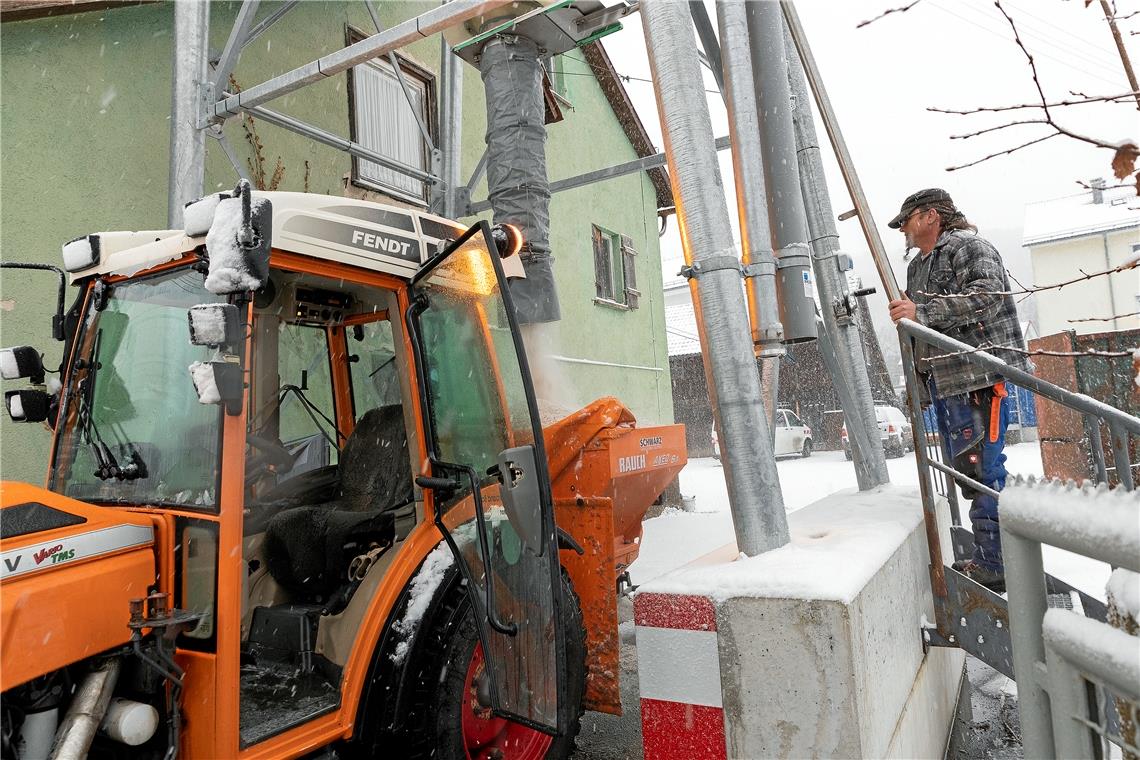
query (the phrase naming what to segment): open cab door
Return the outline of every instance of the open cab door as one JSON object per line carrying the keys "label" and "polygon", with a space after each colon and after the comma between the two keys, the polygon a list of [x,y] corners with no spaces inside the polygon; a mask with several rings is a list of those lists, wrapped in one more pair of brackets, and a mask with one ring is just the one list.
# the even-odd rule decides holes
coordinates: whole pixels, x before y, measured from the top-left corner
{"label": "open cab door", "polygon": [[426,426],[431,476],[416,481],[434,493],[435,517],[466,578],[485,655],[487,680],[478,689],[496,714],[550,734],[566,730],[569,720],[565,694],[565,633],[557,624],[563,599],[549,476],[538,412],[519,329],[490,225],[482,221],[425,264],[412,280],[411,304],[405,317],[413,342]]}

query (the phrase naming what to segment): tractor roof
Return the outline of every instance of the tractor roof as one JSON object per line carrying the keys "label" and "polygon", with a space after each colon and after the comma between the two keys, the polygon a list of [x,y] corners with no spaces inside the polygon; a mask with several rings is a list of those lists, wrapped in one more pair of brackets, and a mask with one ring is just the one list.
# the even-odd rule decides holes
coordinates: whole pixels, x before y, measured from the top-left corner
{"label": "tractor roof", "polygon": [[[410,278],[420,266],[439,250],[441,241],[458,238],[467,228],[459,223],[418,210],[335,196],[289,192],[255,192],[253,196],[268,199],[272,204],[272,247],[276,249]],[[132,274],[180,257],[205,243],[205,235],[191,236],[180,230],[150,230],[93,233],[99,237],[99,257],[96,265],[71,273],[71,282],[95,274]]]}

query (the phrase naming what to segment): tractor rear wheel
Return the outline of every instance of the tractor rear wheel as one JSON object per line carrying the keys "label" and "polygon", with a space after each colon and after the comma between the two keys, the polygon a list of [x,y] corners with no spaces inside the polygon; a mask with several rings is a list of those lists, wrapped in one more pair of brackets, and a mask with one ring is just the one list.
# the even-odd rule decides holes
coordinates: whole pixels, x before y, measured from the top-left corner
{"label": "tractor rear wheel", "polygon": [[574,748],[574,741],[579,729],[586,675],[585,654],[585,634],[579,602],[567,578],[563,574],[563,608],[561,624],[566,632],[567,688],[573,715],[568,731],[564,735],[552,736],[493,714],[478,698],[478,684],[485,670],[485,660],[470,602],[465,591],[457,588],[456,611],[462,616],[458,625],[453,627],[434,663],[436,677],[430,700],[435,709],[433,758],[437,760],[541,760],[545,758],[568,758]]}

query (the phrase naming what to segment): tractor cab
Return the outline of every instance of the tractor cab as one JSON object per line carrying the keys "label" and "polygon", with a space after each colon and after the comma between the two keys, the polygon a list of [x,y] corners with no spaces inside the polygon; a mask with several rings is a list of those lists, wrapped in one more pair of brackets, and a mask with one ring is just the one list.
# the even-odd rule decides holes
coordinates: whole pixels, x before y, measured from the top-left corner
{"label": "tractor cab", "polygon": [[[511,723],[544,747],[568,722],[564,631],[556,621],[564,601],[547,462],[538,413],[506,283],[505,267],[519,275],[517,231],[481,223],[469,229],[430,215],[353,200],[291,193],[239,193],[203,200],[208,209],[187,208],[187,230],[89,235],[67,258],[82,293],[69,315],[73,327],[62,393],[50,402],[56,435],[48,485],[40,502],[116,508],[151,519],[156,535],[153,589],[194,619],[177,630],[171,655],[181,673],[182,737],[168,739],[204,757],[287,747],[301,727],[336,725],[346,733],[383,698],[369,692],[378,679],[401,669],[423,668],[419,630],[450,571],[474,611],[480,664],[469,676],[487,725]],[[123,644],[129,635],[126,603],[121,608]]]}

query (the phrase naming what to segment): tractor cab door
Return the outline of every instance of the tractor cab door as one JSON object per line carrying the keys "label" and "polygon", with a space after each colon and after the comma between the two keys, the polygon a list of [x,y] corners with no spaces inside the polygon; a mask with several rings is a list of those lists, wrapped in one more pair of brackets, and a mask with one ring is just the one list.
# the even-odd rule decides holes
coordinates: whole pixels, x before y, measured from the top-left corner
{"label": "tractor cab door", "polygon": [[433,493],[436,520],[464,572],[475,611],[486,664],[486,696],[496,714],[549,733],[566,729],[564,686],[564,632],[558,628],[561,581],[547,463],[533,388],[501,262],[488,225],[483,221],[425,264],[413,279],[407,325],[413,340],[418,380],[425,414],[431,476],[416,481]]}

